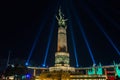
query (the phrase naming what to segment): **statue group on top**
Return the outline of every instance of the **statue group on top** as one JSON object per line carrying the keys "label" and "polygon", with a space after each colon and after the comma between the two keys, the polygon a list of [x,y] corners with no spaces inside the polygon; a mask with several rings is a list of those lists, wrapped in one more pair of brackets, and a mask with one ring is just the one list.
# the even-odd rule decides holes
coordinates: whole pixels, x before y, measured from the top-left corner
{"label": "statue group on top", "polygon": [[59,26],[62,27],[66,28],[66,23],[64,22],[68,20],[66,19],[64,19],[64,15],[62,13],[60,8],[59,10],[59,17],[56,16],[56,18],[58,21]]}

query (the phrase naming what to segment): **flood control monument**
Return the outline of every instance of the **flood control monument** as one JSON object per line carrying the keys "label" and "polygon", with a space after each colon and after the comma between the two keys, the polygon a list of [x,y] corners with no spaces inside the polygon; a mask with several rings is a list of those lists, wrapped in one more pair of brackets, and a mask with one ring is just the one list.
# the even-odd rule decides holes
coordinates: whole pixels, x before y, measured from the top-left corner
{"label": "flood control monument", "polygon": [[70,67],[70,61],[69,56],[70,56],[68,51],[67,42],[67,35],[66,31],[67,27],[66,23],[67,19],[64,19],[64,17],[60,9],[59,10],[59,14],[60,15],[56,16],[56,18],[58,22],[58,35],[57,48],[57,52],[55,54],[55,63],[54,67],[50,67],[49,70],[50,71],[70,71],[74,72],[75,70],[75,68],[74,67]]}
{"label": "flood control monument", "polygon": [[[61,9],[59,9],[59,13],[56,17],[58,24],[58,35],[57,48],[57,52],[55,54],[55,62],[54,66],[45,68],[41,67],[28,67],[28,68],[33,70],[33,76],[36,78],[33,80],[103,80],[110,79],[108,78],[112,76],[114,77],[116,75],[120,76],[120,68],[119,70],[120,65],[116,65],[116,64],[108,66],[101,66],[101,64],[97,65],[99,66],[85,67],[81,67],[77,68],[73,67],[70,66],[70,55],[68,50],[67,41],[67,31],[66,33],[67,26],[66,21],[67,23],[67,19],[65,19],[63,13],[62,14]],[[40,70],[40,73],[37,73],[38,70]]]}

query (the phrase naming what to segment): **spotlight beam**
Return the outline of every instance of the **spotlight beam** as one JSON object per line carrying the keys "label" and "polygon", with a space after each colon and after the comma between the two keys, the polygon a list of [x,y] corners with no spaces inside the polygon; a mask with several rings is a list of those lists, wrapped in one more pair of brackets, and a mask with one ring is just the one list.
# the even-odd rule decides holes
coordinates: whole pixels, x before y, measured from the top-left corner
{"label": "spotlight beam", "polygon": [[97,26],[107,39],[112,46],[114,48],[118,55],[120,55],[120,52],[116,46],[113,42],[112,40],[105,31],[100,23],[99,21],[98,23],[98,20],[90,10],[87,5],[84,4],[86,3],[81,2],[82,4],[81,5],[86,8],[84,9],[88,14],[91,19],[95,22]]}
{"label": "spotlight beam", "polygon": [[[77,54],[77,49],[76,51],[77,47],[76,49],[76,44],[74,36],[74,32],[72,28],[72,21],[70,15],[70,10],[69,12],[68,7],[66,7],[67,9],[66,8],[67,14],[69,17],[68,27],[69,26],[68,28],[70,29],[72,42],[73,46],[74,52],[76,63],[76,67],[79,67]],[[67,5],[67,4],[66,3],[66,5]]]}
{"label": "spotlight beam", "polygon": [[103,33],[112,46],[116,51],[120,56],[120,52],[116,46],[113,42],[112,40],[104,30],[101,26],[100,29]]}
{"label": "spotlight beam", "polygon": [[44,62],[43,63],[43,67],[47,66],[46,65],[46,62],[49,50],[51,41],[54,28],[55,24],[55,17],[52,22],[52,24],[49,37],[48,40],[47,47],[45,53]]}
{"label": "spotlight beam", "polygon": [[112,18],[111,20],[111,17],[106,14],[106,13],[101,10],[99,12],[112,24],[120,30],[120,25],[116,23]]}
{"label": "spotlight beam", "polygon": [[83,27],[81,25],[80,30],[81,32],[85,42],[89,52],[91,57],[94,64],[96,64],[95,59],[94,59],[92,51],[87,38],[84,31]]}
{"label": "spotlight beam", "polygon": [[[88,42],[88,40],[86,36],[83,28],[80,20],[77,16],[78,16],[78,15],[75,10],[75,7],[74,10],[72,6],[71,8],[73,13],[75,17],[75,20],[78,22],[79,28],[82,34],[84,40],[87,48],[88,50],[93,63],[94,64],[96,64],[93,54],[91,50],[91,48]],[[72,4],[71,3],[71,5],[72,5]]]}
{"label": "spotlight beam", "polygon": [[[112,24],[117,28],[120,30],[120,26],[119,28],[120,25],[117,23],[107,14],[98,6],[99,8],[96,9],[100,12],[98,13],[100,13]],[[91,4],[95,7],[96,7],[95,4]]]}
{"label": "spotlight beam", "polygon": [[[48,41],[46,50],[44,60],[42,66],[45,67],[46,66],[46,62],[47,58],[50,45],[50,44],[52,37],[53,32],[55,25],[55,17],[56,15],[54,15],[53,18],[51,27],[50,34],[48,39],[50,39]],[[57,11],[60,3],[60,1],[58,1],[57,6],[55,9],[55,14],[56,14]]]}
{"label": "spotlight beam", "polygon": [[45,25],[45,21],[46,22],[49,15],[48,15],[44,18],[42,19],[44,19],[41,24],[39,28],[36,36],[31,49],[27,60],[26,63],[26,65],[28,65],[31,57],[35,48],[39,38],[42,30],[43,30],[43,26]]}

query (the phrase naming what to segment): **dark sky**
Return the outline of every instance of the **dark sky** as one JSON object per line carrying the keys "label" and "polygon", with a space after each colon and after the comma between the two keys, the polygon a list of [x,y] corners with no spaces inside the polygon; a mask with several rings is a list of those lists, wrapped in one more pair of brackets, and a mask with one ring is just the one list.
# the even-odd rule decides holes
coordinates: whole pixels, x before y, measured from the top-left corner
{"label": "dark sky", "polygon": [[[27,60],[27,59],[29,55],[35,39],[38,33],[40,32],[37,43],[33,52],[32,57],[29,59],[34,62],[38,65],[40,65],[44,62],[45,53],[49,39],[50,31],[52,26],[52,21],[57,13],[58,11],[58,7],[56,6],[61,6],[62,12],[64,13],[65,17],[71,20],[72,28],[77,52],[78,62],[80,66],[90,66],[92,65],[92,61],[87,48],[81,32],[78,23],[80,23],[84,29],[87,38],[92,52],[97,65],[100,61],[103,65],[107,65],[112,64],[113,60],[114,60],[118,63],[120,63],[120,52],[118,53],[111,44],[109,40],[106,37],[103,32],[100,31],[99,27],[102,27],[107,34],[112,40],[115,46],[119,51],[120,49],[120,11],[119,0],[88,0],[51,0],[43,0],[36,1],[38,0],[26,1],[13,1],[9,0],[11,1],[3,1],[1,2],[0,17],[1,21],[0,26],[0,59],[7,59],[7,58],[9,51],[11,51],[11,55],[10,60],[14,59]],[[50,47],[48,53],[47,59],[47,63],[46,64],[51,67],[54,63],[54,55],[56,51],[57,41],[57,19],[55,22],[55,26],[51,38]],[[70,53],[71,65],[74,66],[76,65],[74,54],[73,46],[71,36],[69,25],[67,30],[68,40],[68,49]],[[68,16],[67,10],[69,11],[69,15]],[[43,28],[41,30],[41,28],[43,24]],[[77,21],[76,19],[75,17],[77,17]],[[69,20],[67,24],[69,24]]]}

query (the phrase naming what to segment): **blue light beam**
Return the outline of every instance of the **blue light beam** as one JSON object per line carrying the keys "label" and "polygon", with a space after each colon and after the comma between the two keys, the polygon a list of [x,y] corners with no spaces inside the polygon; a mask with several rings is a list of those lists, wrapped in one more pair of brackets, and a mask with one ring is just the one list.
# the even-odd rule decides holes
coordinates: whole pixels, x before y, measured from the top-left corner
{"label": "blue light beam", "polygon": [[[42,66],[45,67],[46,67],[46,62],[47,58],[50,45],[50,44],[52,37],[53,32],[55,25],[55,16],[54,14],[52,23],[50,33],[48,40],[49,39],[48,41],[46,50],[44,60]],[[55,9],[55,13],[56,13],[60,4],[60,1],[57,1],[56,8]]]}
{"label": "blue light beam", "polygon": [[104,30],[102,27],[99,27],[100,29],[103,33],[112,46],[119,55],[120,55],[120,51],[118,50],[116,46],[113,42],[112,40]]}
{"label": "blue light beam", "polygon": [[[76,67],[79,67],[77,54],[76,47],[75,39],[73,33],[72,26],[71,25],[73,24],[71,24],[69,25],[71,34],[73,47],[74,51],[75,58],[76,62]],[[71,21],[70,20],[70,22],[71,22]]]}
{"label": "blue light beam", "polygon": [[[83,28],[81,23],[79,22],[81,22],[79,18],[77,17],[78,15],[76,12],[75,7],[74,10],[72,6],[71,8],[74,15],[75,19],[77,22],[79,26],[79,28],[82,34],[84,40],[87,48],[88,50],[93,63],[94,64],[96,64],[94,57],[89,44],[86,36]],[[72,4],[71,3],[71,5],[72,5]]]}
{"label": "blue light beam", "polygon": [[55,16],[54,19],[53,19],[51,28],[50,33],[48,40],[47,46],[45,54],[44,61],[42,65],[44,68],[46,65],[46,61],[49,49],[51,40],[52,38],[52,36],[55,24]]}
{"label": "blue light beam", "polygon": [[29,65],[29,62],[34,50],[39,38],[40,34],[41,29],[38,33],[38,34],[35,39],[31,50],[30,53],[30,54],[27,60],[26,65]]}
{"label": "blue light beam", "polygon": [[83,28],[82,27],[81,25],[80,30],[81,32],[85,42],[89,52],[93,62],[93,64],[96,64],[95,60],[93,56],[93,54],[91,50],[91,49],[86,36]]}
{"label": "blue light beam", "polygon": [[106,14],[106,13],[99,9],[101,11],[99,11],[108,21],[120,30],[120,25],[114,21],[111,17]]}
{"label": "blue light beam", "polygon": [[[100,12],[98,13],[100,13],[112,24],[120,30],[120,26],[119,28],[120,25],[117,23],[107,14],[98,6],[99,8],[96,9]],[[93,4],[91,4],[95,6],[93,7],[97,7]]]}
{"label": "blue light beam", "polygon": [[25,64],[27,67],[29,64],[29,62],[35,48],[37,43],[40,36],[41,31],[43,30],[43,26],[44,26],[48,16],[44,17],[46,18],[42,18],[44,19],[39,28],[36,36],[31,49],[27,60]]}
{"label": "blue light beam", "polygon": [[120,52],[116,46],[113,42],[112,40],[104,30],[101,24],[100,25],[100,21],[99,23],[98,20],[90,10],[87,5],[86,5],[82,2],[83,3],[81,5],[86,8],[84,9],[88,14],[91,19],[95,22],[97,26],[107,39],[112,46],[119,55],[120,55]]}
{"label": "blue light beam", "polygon": [[[68,7],[65,8],[67,8],[66,11],[67,11],[67,15],[69,15],[69,20],[68,25],[70,29],[72,42],[73,46],[74,53],[76,62],[76,67],[79,67],[77,54],[76,45],[74,35],[74,33],[72,29],[72,23],[70,15],[70,10],[69,12]],[[66,2],[66,4],[67,4],[67,3]]]}

